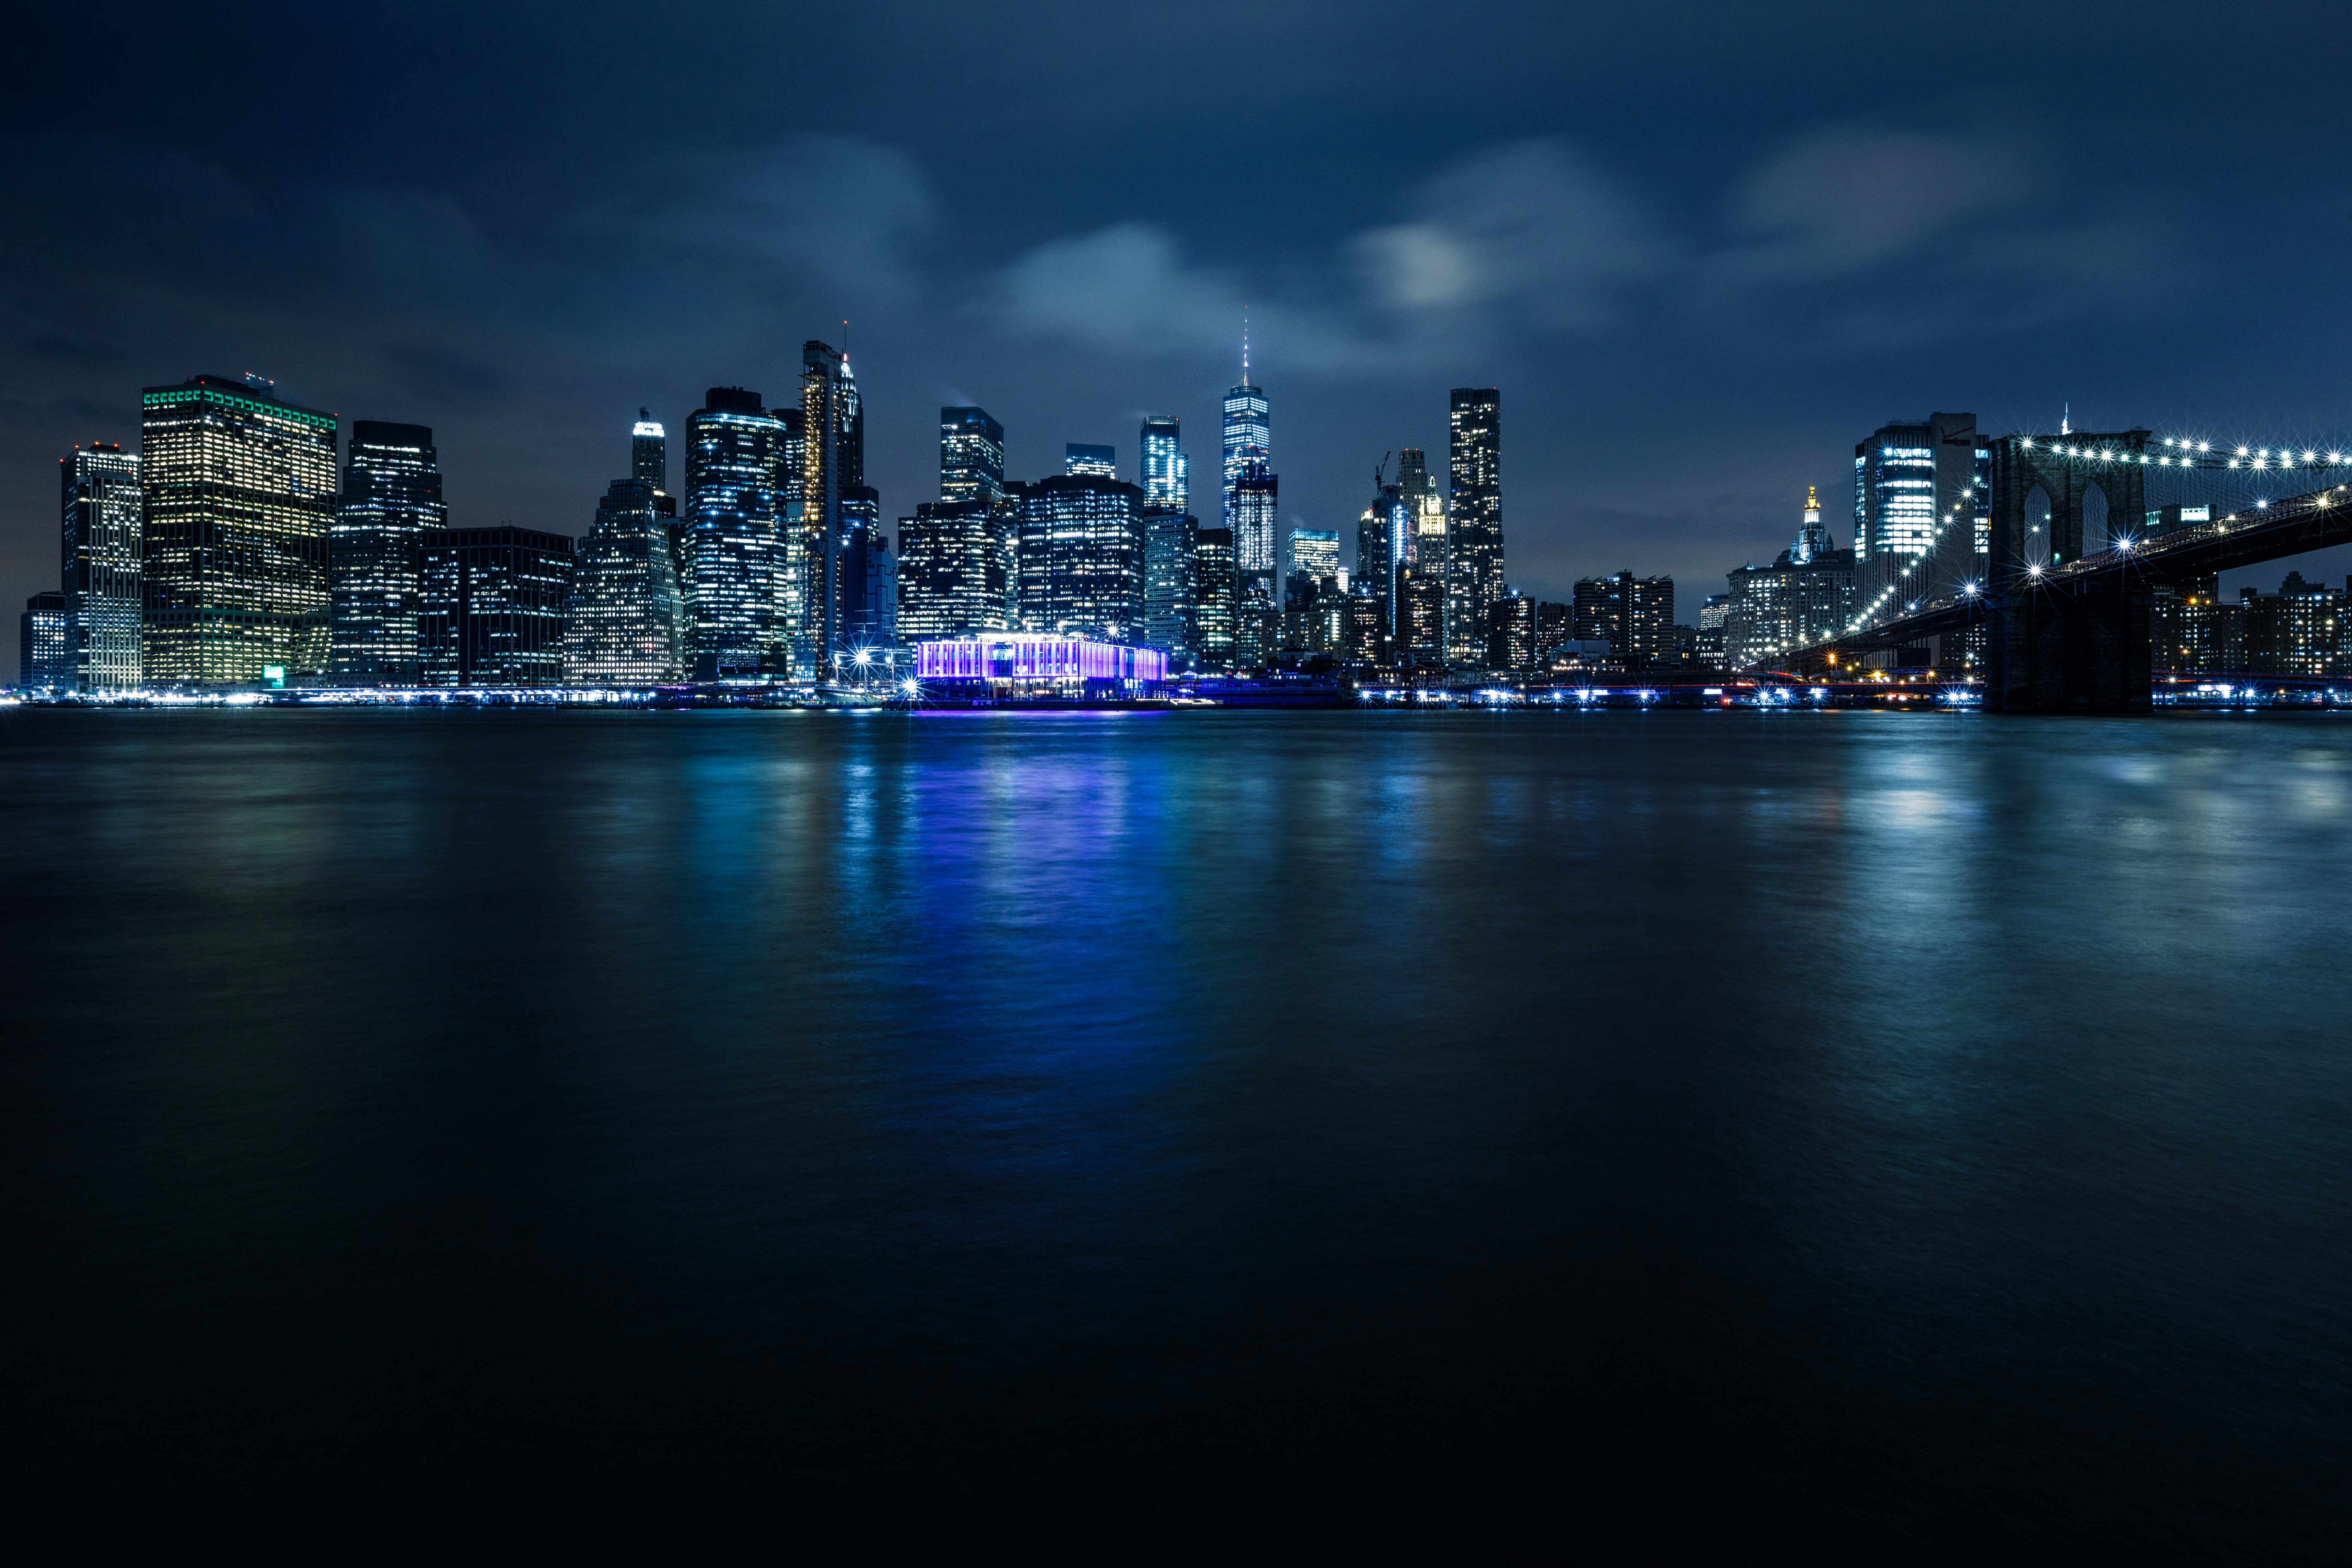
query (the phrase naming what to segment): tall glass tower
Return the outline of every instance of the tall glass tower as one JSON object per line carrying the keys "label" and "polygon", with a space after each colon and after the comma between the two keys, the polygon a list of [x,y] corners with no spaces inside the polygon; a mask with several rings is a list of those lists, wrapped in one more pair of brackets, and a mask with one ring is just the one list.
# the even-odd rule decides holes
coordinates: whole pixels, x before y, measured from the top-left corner
{"label": "tall glass tower", "polygon": [[331,539],[332,677],[338,684],[354,686],[408,686],[422,680],[417,622],[421,610],[423,556],[426,531],[446,529],[447,521],[432,430],[425,426],[354,420]]}
{"label": "tall glass tower", "polygon": [[142,502],[139,458],[116,444],[94,442],[60,458],[63,585],[71,688],[85,691],[136,688],[142,683]]}
{"label": "tall glass tower", "polygon": [[845,355],[821,341],[804,342],[802,394],[803,454],[800,491],[787,558],[783,613],[789,627],[793,670],[799,678],[826,678],[832,675],[835,655],[844,646],[842,545],[846,524],[842,505],[845,491],[864,489],[862,402]]}
{"label": "tall glass tower", "polygon": [[1270,579],[1276,568],[1275,542],[1270,521],[1259,538],[1242,517],[1241,484],[1244,479],[1270,474],[1270,405],[1264,391],[1250,383],[1247,338],[1244,333],[1241,382],[1227,392],[1223,406],[1223,524],[1234,531],[1239,573],[1263,573]]}
{"label": "tall glass tower", "polygon": [[1506,596],[1505,558],[1500,486],[1499,389],[1454,388],[1450,395],[1449,551],[1447,584],[1449,658],[1467,666],[1485,659],[1492,607]]}
{"label": "tall glass tower", "polygon": [[638,686],[676,679],[684,672],[685,646],[681,595],[663,517],[655,508],[656,488],[641,479],[612,481],[575,558],[567,598],[562,660],[563,679],[570,684]]}
{"label": "tall glass tower", "polygon": [[940,500],[950,502],[975,500],[998,500],[1003,496],[1003,428],[984,409],[975,406],[947,406],[940,409]]}
{"label": "tall glass tower", "polygon": [[142,427],[143,671],[147,682],[233,685],[323,674],[329,667],[331,642],[330,543],[338,493],[336,416],[282,401],[266,378],[201,375],[181,384],[144,388]]}
{"label": "tall glass tower", "polygon": [[758,392],[719,386],[706,393],[706,406],[688,417],[686,465],[687,549],[689,565],[688,627],[695,673],[703,679],[774,669],[785,638],[778,614],[784,498],[782,480],[790,431],[782,411],[767,411]]}
{"label": "tall glass tower", "polygon": [[642,406],[632,432],[632,479],[648,487],[656,495],[668,493],[668,474],[666,431],[663,425],[652,419],[648,409]]}
{"label": "tall glass tower", "polygon": [[1171,654],[1175,668],[1189,665],[1199,646],[1195,576],[1197,522],[1189,513],[1189,461],[1181,446],[1181,421],[1173,416],[1149,416],[1143,420],[1140,434],[1140,469],[1145,539],[1145,640]]}
{"label": "tall glass tower", "polygon": [[1181,449],[1180,418],[1171,416],[1149,416],[1142,422],[1140,437],[1140,479],[1147,509],[1181,512],[1189,510],[1189,461]]}

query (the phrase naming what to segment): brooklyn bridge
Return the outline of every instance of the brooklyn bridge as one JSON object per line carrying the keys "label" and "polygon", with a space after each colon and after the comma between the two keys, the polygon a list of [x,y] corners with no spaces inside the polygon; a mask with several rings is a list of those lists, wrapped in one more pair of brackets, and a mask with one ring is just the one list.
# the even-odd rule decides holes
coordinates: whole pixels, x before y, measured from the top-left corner
{"label": "brooklyn bridge", "polygon": [[[1989,439],[1989,527],[1980,542],[1971,517],[1955,514],[1928,552],[1907,563],[1880,605],[1868,605],[1840,637],[1797,650],[1783,662],[1804,674],[1850,668],[1891,651],[1927,647],[1947,665],[1963,647],[1976,651],[1987,710],[2026,712],[2134,712],[2152,707],[2152,610],[2158,592],[2229,571],[2352,542],[2352,484],[2312,485],[2352,464],[2345,450],[2226,447],[2130,430],[2106,434],[2011,435]],[[2174,496],[2221,495],[2221,500],[2149,510],[2151,484]],[[2271,486],[2293,491],[2276,499],[2255,493]]]}

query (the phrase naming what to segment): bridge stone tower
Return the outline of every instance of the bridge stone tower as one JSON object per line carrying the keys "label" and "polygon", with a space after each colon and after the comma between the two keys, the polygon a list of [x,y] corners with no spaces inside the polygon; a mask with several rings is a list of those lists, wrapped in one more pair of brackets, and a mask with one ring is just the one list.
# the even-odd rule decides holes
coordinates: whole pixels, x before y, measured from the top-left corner
{"label": "bridge stone tower", "polygon": [[[2152,432],[2137,429],[2111,434],[2072,434],[2060,437],[2006,436],[1991,442],[1985,707],[1997,711],[2144,712],[2151,707],[2150,585],[2144,576],[2119,570],[2080,580],[2043,581],[2042,574],[2085,555],[2085,500],[2095,487],[2106,500],[2110,531],[2138,533],[2145,517],[2145,472],[2139,461]],[[2061,448],[2114,454],[2113,460],[2060,457]],[[2028,505],[2038,488],[2047,505]],[[2088,552],[2105,548],[2106,542],[2093,540]]]}

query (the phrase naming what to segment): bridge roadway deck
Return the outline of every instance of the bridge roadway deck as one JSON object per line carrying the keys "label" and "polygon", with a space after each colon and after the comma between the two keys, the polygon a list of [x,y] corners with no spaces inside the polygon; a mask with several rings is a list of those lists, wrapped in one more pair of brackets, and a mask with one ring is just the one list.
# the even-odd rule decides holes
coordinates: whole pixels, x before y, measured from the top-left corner
{"label": "bridge roadway deck", "polygon": [[[2340,485],[2200,524],[2127,542],[2058,567],[2015,572],[2008,584],[2011,592],[2057,595],[2116,590],[2117,574],[2133,574],[2147,584],[2178,583],[2352,542],[2352,486]],[[1822,666],[1830,654],[1859,654],[1916,645],[1927,637],[1959,631],[1985,619],[1994,605],[1989,595],[1962,593],[1931,601],[1916,610],[1783,657],[1792,669]]]}

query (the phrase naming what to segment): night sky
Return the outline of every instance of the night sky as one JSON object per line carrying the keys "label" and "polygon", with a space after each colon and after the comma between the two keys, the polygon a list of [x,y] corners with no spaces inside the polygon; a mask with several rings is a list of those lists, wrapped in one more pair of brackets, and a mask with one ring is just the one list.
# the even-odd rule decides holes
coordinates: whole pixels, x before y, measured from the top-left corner
{"label": "night sky", "polygon": [[1115,443],[1129,478],[1144,412],[1182,416],[1200,513],[1213,513],[1218,395],[1234,377],[1244,304],[1272,411],[1285,524],[1351,529],[1384,450],[1444,447],[1450,385],[1501,386],[1508,575],[1523,591],[1561,598],[1578,576],[1625,568],[1675,576],[1685,619],[1727,569],[1785,546],[1810,483],[1846,543],[1853,444],[1886,419],[1969,409],[1990,430],[2150,426],[2232,442],[2352,442],[2345,279],[2352,227],[2347,7],[1403,5],[965,5],[42,8],[11,25],[0,427],[0,585],[13,611],[57,581],[57,457],[77,439],[137,440],[137,390],[203,371],[272,374],[282,395],[343,416],[433,426],[454,521],[584,531],[641,403],[675,427],[714,384],[793,396],[803,339],[847,337],[868,409],[869,474],[891,519],[936,494],[936,407],[977,401],[1003,421],[1015,477],[1057,470],[1065,441]]}

